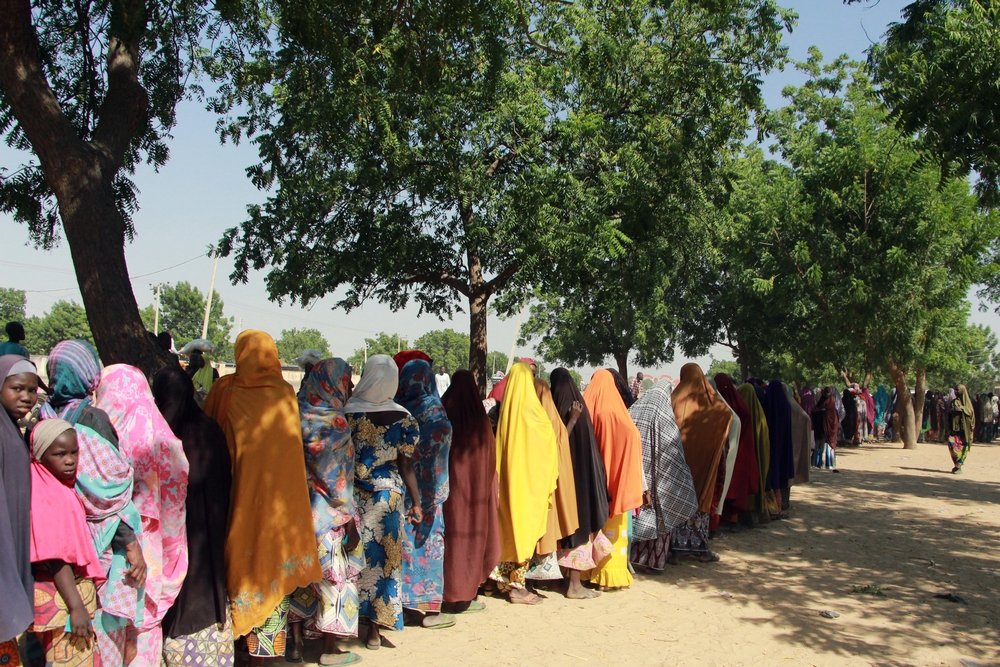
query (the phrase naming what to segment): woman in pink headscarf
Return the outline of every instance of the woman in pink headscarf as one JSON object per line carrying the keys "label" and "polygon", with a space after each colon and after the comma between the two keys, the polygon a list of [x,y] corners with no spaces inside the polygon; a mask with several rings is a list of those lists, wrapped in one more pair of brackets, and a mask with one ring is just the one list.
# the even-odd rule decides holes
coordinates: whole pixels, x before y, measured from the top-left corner
{"label": "woman in pink headscarf", "polygon": [[95,396],[95,406],[106,412],[119,436],[120,452],[131,465],[134,472],[133,501],[141,517],[142,531],[139,541],[147,564],[147,573],[142,621],[132,632],[137,632],[137,654],[133,662],[138,665],[159,665],[161,660],[163,639],[161,625],[164,616],[176,600],[188,568],[185,506],[189,467],[181,442],[174,434],[156,406],[149,384],[141,371],[131,366],[117,363],[104,369]]}

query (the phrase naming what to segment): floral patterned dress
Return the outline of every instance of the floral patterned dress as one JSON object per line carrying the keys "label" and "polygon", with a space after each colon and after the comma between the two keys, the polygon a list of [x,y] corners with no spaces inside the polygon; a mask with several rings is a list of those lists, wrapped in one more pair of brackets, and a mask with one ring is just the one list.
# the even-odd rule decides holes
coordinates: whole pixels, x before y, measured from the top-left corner
{"label": "floral patterned dress", "polygon": [[[402,552],[403,572],[402,600],[405,608],[429,612],[438,612],[443,601],[444,589],[444,522],[443,505],[449,495],[449,457],[453,428],[441,403],[434,390],[434,376],[429,363],[423,360],[412,360],[402,368],[396,401],[408,409],[420,425],[420,439],[413,456],[414,466],[424,519],[418,526],[406,525]],[[405,508],[410,509],[411,500],[407,497]]]}
{"label": "floral patterned dress", "polygon": [[402,582],[402,541],[404,537],[404,485],[396,463],[398,453],[412,456],[420,437],[418,423],[409,416],[387,426],[374,425],[364,413],[348,413],[346,417],[351,429],[355,452],[354,481],[364,566],[358,578],[359,615],[385,628],[403,630],[403,622],[401,588]]}

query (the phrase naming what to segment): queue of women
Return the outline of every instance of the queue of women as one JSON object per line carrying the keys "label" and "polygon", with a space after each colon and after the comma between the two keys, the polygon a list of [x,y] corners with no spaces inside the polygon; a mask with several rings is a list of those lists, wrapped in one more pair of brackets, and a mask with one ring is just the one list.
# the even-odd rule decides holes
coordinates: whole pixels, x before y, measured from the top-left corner
{"label": "queue of women", "polygon": [[54,665],[232,665],[237,651],[246,650],[252,665],[277,655],[301,662],[304,639],[322,639],[321,665],[350,665],[362,659],[344,643],[355,636],[370,651],[395,643],[382,633],[410,626],[440,629],[455,625],[457,616],[486,609],[478,597],[486,591],[516,604],[543,604],[539,588],[556,588],[572,599],[588,599],[630,586],[637,568],[656,573],[689,557],[706,563],[720,559],[708,546],[715,532],[787,517],[790,487],[809,480],[812,447],[821,433],[792,389],[778,381],[737,385],[723,373],[709,379],[696,364],[684,365],[678,386],[662,381],[636,400],[617,371],[598,369],[582,393],[566,369],[555,369],[548,382],[535,377],[533,363],[517,363],[483,402],[471,372],[457,371],[444,395],[438,397],[430,358],[418,351],[369,358],[355,387],[348,363],[335,357],[313,365],[297,394],[283,378],[274,340],[262,331],[242,331],[235,344],[236,372],[215,381],[200,408],[191,377],[177,365],[160,370],[149,385],[140,371],[125,364],[102,367],[94,348],[79,340],[57,344],[48,358],[48,399],[25,435],[18,427],[37,401],[38,375],[30,360],[11,355],[0,358],[3,406],[10,418],[0,420],[0,593],[5,601],[0,627],[4,664],[16,664],[19,653],[30,663]]}

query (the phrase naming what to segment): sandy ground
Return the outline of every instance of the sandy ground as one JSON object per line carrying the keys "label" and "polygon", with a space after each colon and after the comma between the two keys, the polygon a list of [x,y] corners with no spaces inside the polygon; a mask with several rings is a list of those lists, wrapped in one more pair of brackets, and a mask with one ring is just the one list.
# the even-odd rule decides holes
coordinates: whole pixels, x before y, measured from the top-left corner
{"label": "sandy ground", "polygon": [[[689,560],[659,576],[639,575],[631,588],[588,601],[571,601],[554,592],[536,607],[514,606],[499,598],[486,598],[486,612],[459,616],[456,627],[440,630],[413,628],[388,635],[398,648],[368,651],[355,641],[350,646],[370,665],[635,665],[726,666],[759,665],[820,666],[1000,666],[1000,444],[973,446],[962,477],[950,475],[951,462],[944,444],[921,444],[915,452],[884,443],[839,451],[840,474],[814,472],[812,483],[793,488],[791,518],[713,542],[723,561],[704,565]],[[934,594],[951,592],[967,600],[967,605],[934,598]],[[317,645],[307,646],[306,659],[318,658]],[[819,615],[825,609],[841,615],[831,621]],[[853,591],[865,587],[882,592],[882,596]]]}

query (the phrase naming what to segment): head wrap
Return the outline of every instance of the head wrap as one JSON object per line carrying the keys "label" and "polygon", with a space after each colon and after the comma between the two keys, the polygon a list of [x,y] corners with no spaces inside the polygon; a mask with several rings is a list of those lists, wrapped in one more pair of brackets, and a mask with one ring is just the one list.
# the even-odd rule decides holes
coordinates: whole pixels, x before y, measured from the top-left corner
{"label": "head wrap", "polygon": [[[49,354],[47,365],[47,374],[50,387],[50,399],[43,416],[56,416],[56,410],[60,416],[76,407],[96,390],[99,382],[102,366],[96,350],[88,343],[82,340],[69,340],[58,343]],[[51,411],[50,415],[45,414]]]}
{"label": "head wrap", "polygon": [[34,363],[17,355],[7,355],[10,356],[17,356],[19,360],[12,363],[4,376],[4,378],[23,373],[28,373],[37,374],[37,369]]}
{"label": "head wrap", "polygon": [[58,437],[67,431],[74,430],[73,424],[61,419],[55,418],[41,420],[32,429],[30,438],[34,458],[39,461],[47,450]]}
{"label": "head wrap", "polygon": [[387,355],[375,355],[370,357],[365,365],[362,375],[351,397],[345,405],[345,412],[349,413],[400,412],[408,412],[406,408],[396,403],[392,400],[398,388],[399,380],[398,368],[392,358]]}
{"label": "head wrap", "polygon": [[614,378],[615,386],[625,405],[626,409],[630,408],[634,404],[636,399],[633,397],[627,382],[616,369],[608,368],[607,370],[612,376]]}
{"label": "head wrap", "polygon": [[414,452],[413,462],[421,498],[422,509],[425,513],[434,511],[434,506],[443,503],[449,495],[448,456],[452,439],[452,426],[436,392],[433,372],[428,361],[421,359],[409,361],[402,369],[395,398],[417,421],[420,427],[420,441]]}
{"label": "head wrap", "polygon": [[572,536],[579,527],[578,509],[576,498],[574,473],[568,433],[553,399],[549,384],[541,378],[535,378],[534,382],[536,393],[553,426],[558,446],[558,466],[559,470],[554,501],[550,507],[546,533],[540,541],[537,550],[539,554],[554,553],[558,547],[557,541]]}
{"label": "head wrap", "polygon": [[617,388],[613,374],[608,370],[602,369],[595,372],[583,396],[592,420],[596,437],[603,458],[607,476],[610,514],[613,517],[641,506],[644,481],[642,475],[642,450],[639,431],[628,412]]}
{"label": "head wrap", "polygon": [[691,469],[699,504],[698,510],[703,513],[710,512],[719,470],[719,464],[729,437],[733,414],[728,406],[711,385],[699,366],[693,362],[682,367],[679,382],[672,394],[673,407],[685,453],[685,459]]}
{"label": "head wrap", "polygon": [[397,367],[399,373],[401,374],[404,367],[408,362],[415,360],[422,360],[430,364],[432,360],[425,352],[417,350],[405,350],[394,355],[393,360]]}

